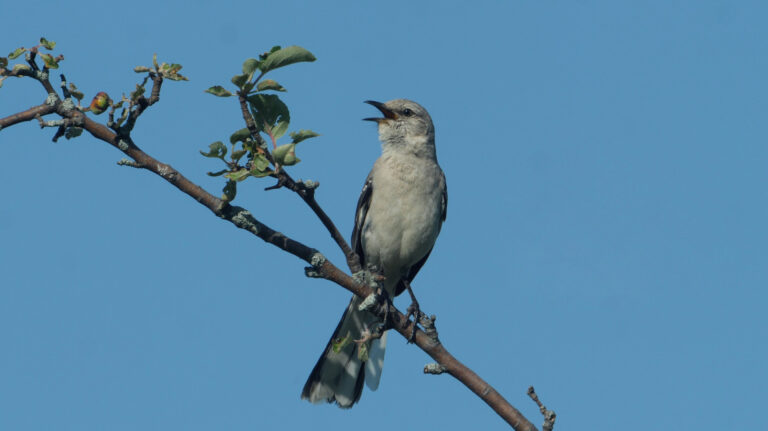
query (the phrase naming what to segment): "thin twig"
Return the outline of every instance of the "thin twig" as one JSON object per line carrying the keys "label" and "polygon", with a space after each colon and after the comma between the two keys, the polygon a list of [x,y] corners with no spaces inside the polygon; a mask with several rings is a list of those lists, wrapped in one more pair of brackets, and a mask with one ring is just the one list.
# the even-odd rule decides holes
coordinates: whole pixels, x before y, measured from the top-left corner
{"label": "thin twig", "polygon": [[554,411],[546,409],[543,403],[539,400],[538,396],[535,391],[533,386],[530,386],[527,392],[529,396],[538,406],[540,411],[544,418],[544,422],[542,426],[542,431],[552,431],[555,423],[556,415]]}
{"label": "thin twig", "polygon": [[[277,174],[278,180],[276,184],[267,188],[267,190],[272,190],[284,187],[289,189],[299,195],[312,210],[320,220],[344,254],[351,272],[359,272],[362,268],[359,257],[351,248],[344,237],[329,217],[316,201],[314,191],[316,187],[309,187],[305,184],[301,182],[296,182],[283,168],[278,170]],[[242,115],[251,136],[260,146],[264,147],[264,140],[259,133],[253,118],[248,109],[247,104],[247,94],[241,91],[237,93]],[[269,162],[275,165],[275,161],[270,152],[265,149],[265,155]]]}

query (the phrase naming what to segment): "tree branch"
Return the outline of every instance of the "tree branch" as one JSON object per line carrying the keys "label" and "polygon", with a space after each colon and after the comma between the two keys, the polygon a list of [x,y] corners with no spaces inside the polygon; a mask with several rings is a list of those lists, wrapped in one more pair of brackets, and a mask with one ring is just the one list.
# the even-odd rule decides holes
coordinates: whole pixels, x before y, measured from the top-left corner
{"label": "tree branch", "polygon": [[39,116],[44,116],[55,112],[55,106],[50,104],[45,103],[40,105],[32,107],[24,111],[0,119],[0,129],[12,126],[19,123],[33,120],[34,119]]}
{"label": "tree branch", "polygon": [[[0,120],[0,126],[5,127],[31,120],[40,115],[55,113],[88,131],[92,136],[113,146],[135,161],[120,161],[124,164],[151,171],[203,205],[219,217],[308,263],[307,275],[324,278],[333,282],[363,299],[374,293],[371,288],[345,273],[318,251],[272,229],[258,220],[244,208],[233,206],[209,193],[185,177],[170,165],[160,162],[140,149],[127,133],[116,133],[108,127],[92,120],[74,106],[70,99],[61,100],[49,90],[53,88],[46,76],[38,79],[49,94],[49,102]],[[491,386],[447,351],[439,340],[433,324],[434,318],[420,321],[426,332],[416,329],[414,343],[437,362],[441,371],[450,374],[470,389],[517,431],[531,431],[537,429]],[[328,217],[315,200],[311,189],[304,185],[300,186],[283,170],[279,181],[302,197],[318,216],[345,253],[350,268],[360,268],[359,260]],[[416,324],[408,319],[389,302],[370,311],[383,319],[386,314],[390,316],[394,329],[406,339],[410,338]],[[255,140],[258,135],[251,116],[243,105],[244,97],[240,95],[244,118]],[[156,81],[147,106],[159,100],[160,81]]]}
{"label": "tree branch", "polygon": [[[278,183],[274,186],[267,188],[272,189],[283,187],[287,188],[298,194],[317,216],[325,227],[344,254],[347,261],[348,266],[353,273],[358,272],[362,269],[359,256],[353,251],[343,236],[329,217],[317,202],[314,196],[314,188],[310,188],[302,183],[298,183],[286,172],[283,166],[277,172]],[[253,139],[260,144],[264,143],[252,116],[247,107],[247,95],[241,90],[237,94],[242,116]],[[275,161],[268,149],[264,149],[266,157],[275,166]],[[262,73],[256,81],[262,77]],[[262,148],[267,147],[262,144]]]}

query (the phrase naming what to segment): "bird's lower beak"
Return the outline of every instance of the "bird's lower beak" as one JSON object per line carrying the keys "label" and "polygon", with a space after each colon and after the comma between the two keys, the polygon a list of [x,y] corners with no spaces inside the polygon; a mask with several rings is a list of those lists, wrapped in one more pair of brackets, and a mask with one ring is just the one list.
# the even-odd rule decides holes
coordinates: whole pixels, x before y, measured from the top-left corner
{"label": "bird's lower beak", "polygon": [[373,121],[378,123],[388,119],[392,120],[397,118],[397,115],[391,110],[386,107],[384,103],[368,100],[363,103],[370,104],[378,109],[384,116],[384,118],[372,117],[364,118],[365,121]]}

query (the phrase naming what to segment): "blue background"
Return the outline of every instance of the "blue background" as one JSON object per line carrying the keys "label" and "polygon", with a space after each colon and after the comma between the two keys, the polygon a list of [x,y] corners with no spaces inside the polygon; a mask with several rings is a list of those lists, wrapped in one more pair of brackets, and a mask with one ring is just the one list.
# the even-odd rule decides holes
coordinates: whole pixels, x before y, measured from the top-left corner
{"label": "blue background", "polygon": [[[66,58],[60,70],[90,98],[102,89],[114,97],[135,87],[134,65],[150,65],[153,52],[163,61],[182,63],[189,83],[165,82],[160,102],[143,115],[133,135],[139,146],[218,196],[224,181],[204,175],[220,166],[197,152],[243,126],[236,102],[202,93],[213,84],[227,85],[244,60],[277,45],[302,45],[319,58],[269,74],[289,90],[281,96],[292,110],[291,131],[307,127],[323,135],[300,144],[293,176],[321,181],[317,198],[345,234],[350,233],[358,190],[380,150],[374,125],[359,120],[377,113],[361,101],[408,97],[426,106],[436,123],[439,160],[447,174],[450,198],[447,221],[430,260],[413,283],[425,312],[436,313],[441,338],[448,349],[492,384],[539,427],[542,418],[524,391],[533,384],[546,404],[558,413],[557,429],[644,430],[648,428],[760,429],[767,395],[768,178],[767,13],[765,2],[659,1],[390,2],[214,2],[204,7],[185,2],[80,2],[66,7],[58,2],[5,2],[0,53],[35,44],[41,35],[55,41]],[[351,410],[309,405],[299,399],[300,390],[348,300],[349,293],[329,283],[303,277],[302,262],[227,224],[156,176],[114,164],[124,155],[90,136],[51,144],[52,128],[41,131],[33,121],[0,133],[0,430],[261,429],[505,429],[506,425],[470,392],[450,377],[423,376],[421,369],[431,359],[398,336],[391,337],[382,384]],[[236,201],[270,226],[321,250],[341,267],[344,260],[321,225],[297,197],[286,191],[263,192],[268,180],[242,183]],[[32,80],[7,79],[0,91],[0,117],[42,103],[46,95]]]}

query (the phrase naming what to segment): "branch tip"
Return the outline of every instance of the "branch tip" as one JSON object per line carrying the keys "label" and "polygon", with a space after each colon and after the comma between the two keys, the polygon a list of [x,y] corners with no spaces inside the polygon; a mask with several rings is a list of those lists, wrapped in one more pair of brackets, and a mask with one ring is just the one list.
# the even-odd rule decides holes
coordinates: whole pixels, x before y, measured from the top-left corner
{"label": "branch tip", "polygon": [[324,278],[320,272],[314,267],[310,266],[304,268],[305,276],[309,278]]}
{"label": "branch tip", "polygon": [[430,363],[425,365],[423,370],[424,374],[428,374],[437,375],[443,374],[447,369],[444,366],[437,363]]}
{"label": "branch tip", "polygon": [[128,158],[123,158],[117,162],[117,165],[122,166],[126,166],[135,168],[139,169],[144,167],[145,166],[135,161],[127,159]]}
{"label": "branch tip", "polygon": [[553,429],[556,417],[556,413],[554,411],[546,409],[544,405],[539,399],[537,395],[533,386],[529,386],[527,393],[532,400],[537,404],[541,413],[544,418],[544,422],[542,426],[542,431],[552,431]]}

